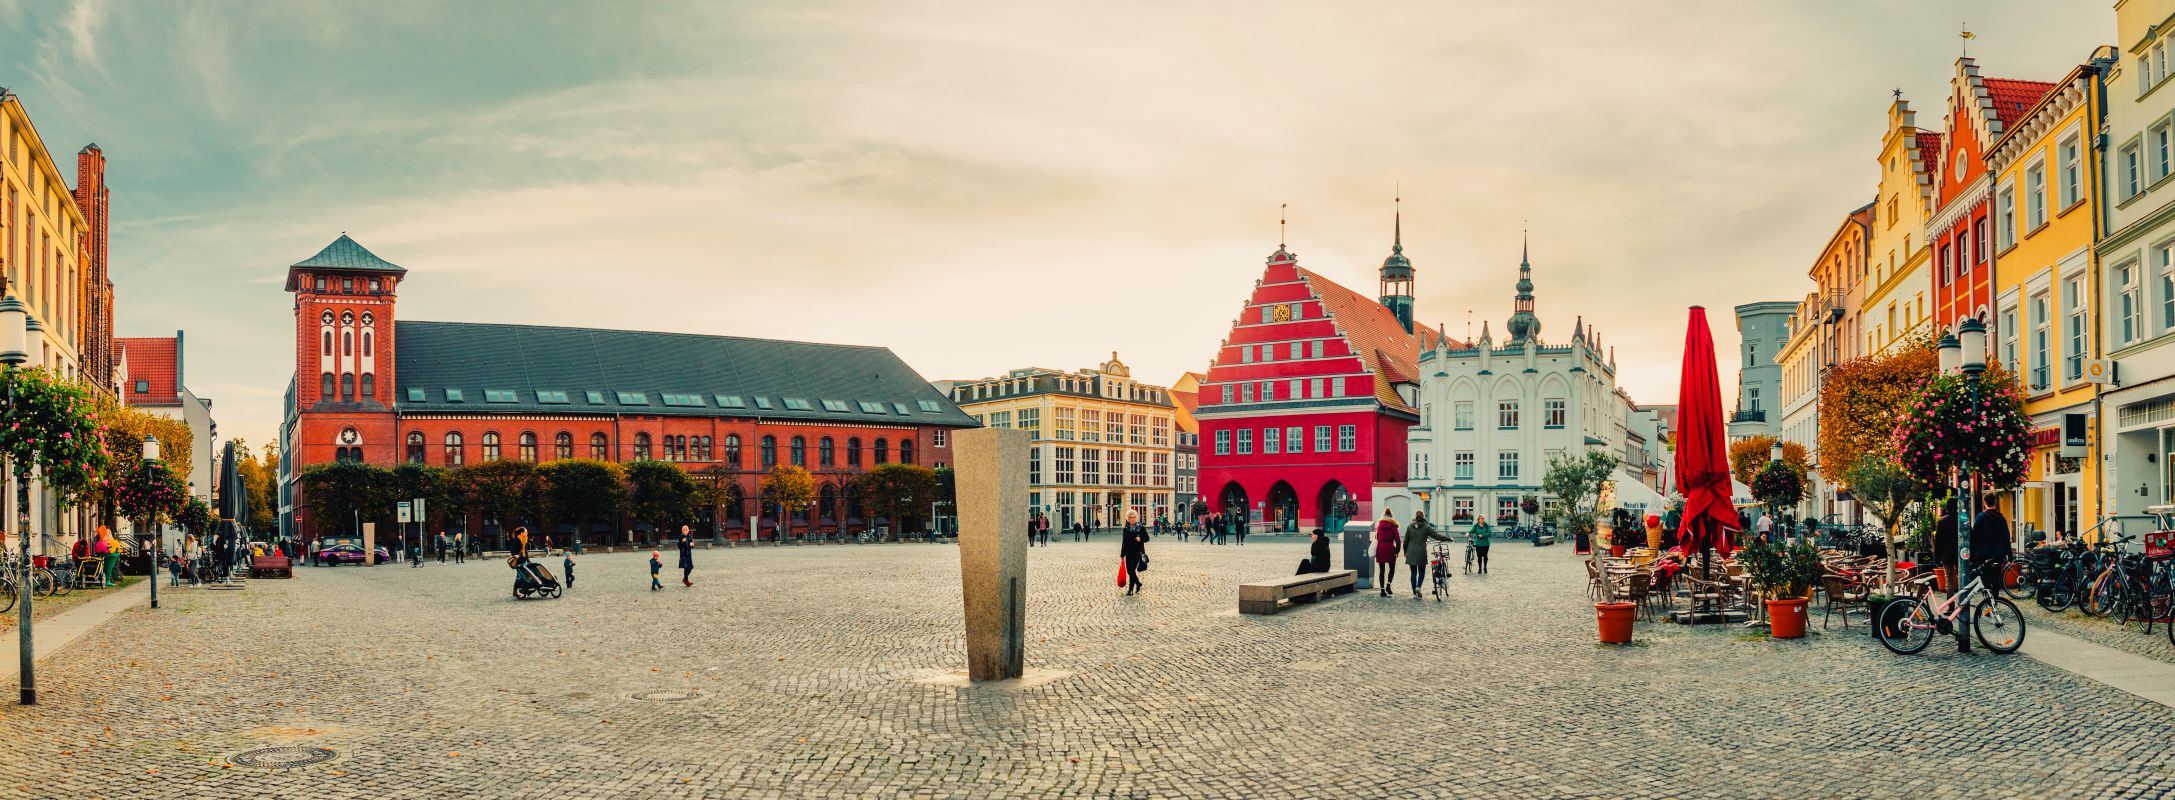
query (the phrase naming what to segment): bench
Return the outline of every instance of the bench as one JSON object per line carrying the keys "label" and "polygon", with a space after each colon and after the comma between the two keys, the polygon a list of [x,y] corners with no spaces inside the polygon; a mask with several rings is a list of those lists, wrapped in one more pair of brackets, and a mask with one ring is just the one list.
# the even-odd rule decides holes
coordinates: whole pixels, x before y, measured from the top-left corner
{"label": "bench", "polygon": [[1274,615],[1285,601],[1298,602],[1314,602],[1327,595],[1354,591],[1358,577],[1355,570],[1346,569],[1317,573],[1309,573],[1268,580],[1239,584],[1239,611],[1243,614]]}
{"label": "bench", "polygon": [[252,556],[250,563],[249,576],[264,578],[276,577],[281,578],[292,578],[291,562],[286,556]]}

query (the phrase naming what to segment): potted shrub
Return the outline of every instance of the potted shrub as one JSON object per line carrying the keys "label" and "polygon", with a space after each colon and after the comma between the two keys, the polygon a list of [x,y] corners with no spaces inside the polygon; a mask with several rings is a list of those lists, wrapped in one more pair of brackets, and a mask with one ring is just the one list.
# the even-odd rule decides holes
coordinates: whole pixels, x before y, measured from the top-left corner
{"label": "potted shrub", "polygon": [[1780,544],[1755,537],[1748,542],[1740,558],[1749,576],[1765,591],[1771,638],[1801,638],[1805,634],[1809,597],[1823,570],[1819,552],[1808,542]]}

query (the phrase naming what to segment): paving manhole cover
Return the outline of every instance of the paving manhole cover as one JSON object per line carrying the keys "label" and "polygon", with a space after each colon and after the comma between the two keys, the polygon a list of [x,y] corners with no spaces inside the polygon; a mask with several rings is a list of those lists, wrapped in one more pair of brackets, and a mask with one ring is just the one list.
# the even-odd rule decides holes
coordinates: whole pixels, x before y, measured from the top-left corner
{"label": "paving manhole cover", "polygon": [[685,690],[658,690],[633,693],[630,697],[635,700],[658,702],[679,702],[693,699],[699,695],[698,690],[689,689]]}
{"label": "paving manhole cover", "polygon": [[336,757],[337,752],[329,748],[285,746],[254,749],[236,754],[228,760],[236,766],[252,768],[288,769],[324,763]]}

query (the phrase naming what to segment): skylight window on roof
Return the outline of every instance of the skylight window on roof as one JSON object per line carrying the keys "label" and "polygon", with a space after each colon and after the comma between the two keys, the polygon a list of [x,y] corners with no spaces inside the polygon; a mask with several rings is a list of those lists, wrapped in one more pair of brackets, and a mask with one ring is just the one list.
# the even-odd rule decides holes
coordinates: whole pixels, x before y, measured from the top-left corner
{"label": "skylight window on roof", "polygon": [[489,403],[513,403],[518,402],[518,395],[515,390],[485,389],[485,400]]}
{"label": "skylight window on roof", "polygon": [[638,392],[623,392],[615,392],[617,402],[624,405],[648,405],[649,403],[646,393]]}
{"label": "skylight window on roof", "polygon": [[409,402],[424,402],[426,399],[426,390],[419,388],[410,388],[406,390],[406,397]]}
{"label": "skylight window on roof", "polygon": [[445,395],[446,402],[464,402],[462,390],[457,388],[445,388]]}
{"label": "skylight window on roof", "polygon": [[916,402],[919,410],[926,413],[941,413],[941,407],[937,402],[928,400],[921,400]]}
{"label": "skylight window on roof", "polygon": [[537,390],[537,402],[541,404],[566,404],[570,402],[566,391],[560,390]]}
{"label": "skylight window on roof", "polygon": [[722,408],[745,408],[746,406],[743,397],[736,395],[726,395],[721,394],[713,396],[717,405]]}
{"label": "skylight window on roof", "polygon": [[865,413],[880,414],[886,413],[884,406],[880,403],[865,401],[859,401],[858,405],[861,411]]}
{"label": "skylight window on roof", "polygon": [[667,406],[678,407],[707,407],[701,395],[678,393],[662,393],[661,398],[662,403]]}
{"label": "skylight window on roof", "polygon": [[835,412],[849,412],[850,408],[846,402],[838,400],[825,399],[821,401],[823,406],[826,411]]}
{"label": "skylight window on roof", "polygon": [[588,404],[597,405],[602,405],[606,402],[602,391],[585,391],[585,399]]}
{"label": "skylight window on roof", "polygon": [[812,411],[813,407],[806,399],[800,398],[781,398],[785,407],[790,410],[808,411]]}
{"label": "skylight window on roof", "polygon": [[774,407],[768,397],[757,396],[753,399],[758,409],[769,410]]}
{"label": "skylight window on roof", "polygon": [[895,413],[902,416],[908,415],[910,412],[905,404],[897,402],[892,402],[891,405]]}

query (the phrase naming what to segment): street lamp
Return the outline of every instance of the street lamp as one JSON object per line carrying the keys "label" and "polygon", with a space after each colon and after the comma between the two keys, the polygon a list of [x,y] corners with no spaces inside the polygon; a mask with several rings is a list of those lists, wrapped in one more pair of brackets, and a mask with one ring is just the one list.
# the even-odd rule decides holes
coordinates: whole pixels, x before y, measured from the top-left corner
{"label": "street lamp", "polygon": [[[17,534],[21,538],[20,581],[18,585],[19,613],[20,703],[33,706],[36,701],[32,628],[32,580],[27,491],[27,463],[10,464],[18,478]],[[12,418],[16,406],[13,390],[12,372],[28,360],[30,320],[28,307],[9,292],[0,302],[0,379],[7,387],[6,403],[0,405],[0,417]],[[0,509],[4,509],[5,492],[0,490]]]}
{"label": "street lamp", "polygon": [[[1958,368],[1965,377],[1972,406],[1976,407],[1980,399],[1980,376],[1986,371],[1985,354],[1985,326],[1975,318],[1969,318],[1958,326],[1955,337],[1948,339],[1958,351]],[[1958,558],[1955,575],[1955,587],[1960,591],[1967,578],[1967,570],[1970,562],[1969,517],[1973,507],[1975,480],[1970,464],[1966,463],[1959,474],[1960,483],[1957,500],[1962,507],[1955,517]],[[1958,638],[1959,649],[1962,653],[1971,651],[1967,634]],[[1988,591],[1998,591],[1997,587],[1989,586]]]}
{"label": "street lamp", "polygon": [[[158,573],[163,557],[163,529],[158,527],[155,514],[150,521],[153,527],[154,553],[149,579],[150,589],[150,604],[152,609],[159,609],[158,590]],[[142,457],[143,467],[147,482],[155,474],[160,458],[160,444],[154,435],[147,434],[142,441]]]}
{"label": "street lamp", "polygon": [[1943,375],[1952,375],[1957,373],[1959,369],[1961,356],[1961,343],[1954,332],[1947,332],[1937,343],[1939,373]]}

